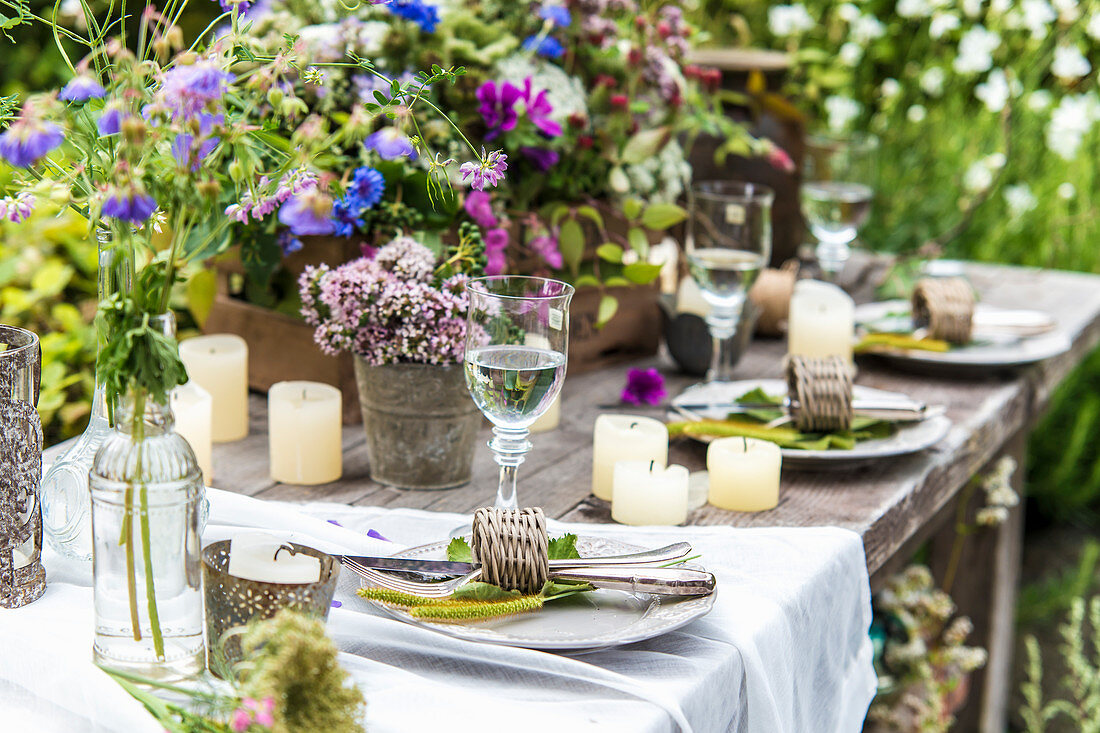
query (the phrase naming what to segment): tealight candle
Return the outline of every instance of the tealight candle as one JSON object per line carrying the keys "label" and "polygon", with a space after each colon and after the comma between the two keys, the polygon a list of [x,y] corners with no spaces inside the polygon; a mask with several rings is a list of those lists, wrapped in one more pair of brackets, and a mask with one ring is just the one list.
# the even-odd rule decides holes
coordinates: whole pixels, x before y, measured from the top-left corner
{"label": "tealight candle", "polygon": [[674,465],[666,468],[657,466],[655,461],[620,461],[615,464],[613,478],[612,518],[619,523],[637,526],[656,525],[679,525],[686,521],[688,510],[688,471],[684,466]]}
{"label": "tealight candle", "polygon": [[561,394],[559,393],[554,399],[544,414],[539,417],[531,426],[528,430],[532,433],[546,432],[555,429],[559,427],[561,414]]}
{"label": "tealight candle", "polygon": [[294,554],[285,549],[285,543],[266,533],[251,533],[238,536],[230,540],[228,574],[236,577],[259,582],[298,584],[319,582],[321,573],[321,563],[318,557],[301,553]]}
{"label": "tealight candle", "polygon": [[838,354],[851,362],[854,332],[854,301],[840,288],[832,284],[804,279],[796,283],[791,297],[788,320],[788,354],[819,358]]}
{"label": "tealight candle", "polygon": [[195,454],[204,476],[204,480],[208,486],[213,478],[212,455],[212,439],[211,434],[212,426],[213,404],[211,395],[192,380],[172,390],[171,405],[175,421],[175,431],[187,440]]}
{"label": "tealight candle", "polygon": [[190,378],[212,396],[212,423],[211,434],[213,442],[229,442],[242,439],[248,435],[248,348],[246,342],[239,336],[228,334],[217,334],[198,337],[181,342],[179,346],[180,356],[186,367]]}
{"label": "tealight candle", "polygon": [[337,481],[342,476],[342,398],[340,390],[329,385],[305,381],[278,382],[270,388],[268,396],[270,472],[271,478],[277,481],[302,485],[315,485]]}
{"label": "tealight candle", "polygon": [[755,512],[774,508],[778,503],[781,462],[781,452],[779,446],[769,441],[738,437],[730,437],[716,440],[710,444],[707,453],[707,465],[709,473],[709,503],[717,507],[733,511]]}
{"label": "tealight candle", "polygon": [[711,314],[712,307],[704,298],[698,283],[692,277],[688,276],[681,279],[677,293],[676,309],[677,313],[690,313],[705,318]]}
{"label": "tealight candle", "polygon": [[667,465],[669,435],[667,428],[661,421],[652,418],[626,415],[600,415],[595,422],[594,435],[592,492],[599,498],[608,501],[612,500],[614,481],[614,467],[617,462],[627,460],[654,461],[656,466],[663,468]]}

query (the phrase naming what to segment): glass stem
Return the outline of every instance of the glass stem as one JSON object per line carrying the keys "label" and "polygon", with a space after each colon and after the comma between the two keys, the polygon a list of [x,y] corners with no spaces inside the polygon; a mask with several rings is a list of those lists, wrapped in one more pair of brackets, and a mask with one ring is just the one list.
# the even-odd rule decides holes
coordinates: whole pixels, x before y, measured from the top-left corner
{"label": "glass stem", "polygon": [[742,310],[741,304],[732,308],[720,309],[715,308],[706,319],[713,341],[711,363],[705,379],[709,382],[726,382],[733,381],[733,338],[736,333]]}
{"label": "glass stem", "polygon": [[517,509],[517,472],[519,465],[523,463],[532,445],[527,439],[529,432],[526,428],[510,429],[493,427],[494,438],[488,444],[494,455],[494,459],[500,467],[500,475],[495,507],[499,509]]}
{"label": "glass stem", "polygon": [[822,273],[822,279],[827,282],[836,283],[840,272],[850,257],[851,251],[849,242],[834,242],[820,241],[815,250],[815,256]]}

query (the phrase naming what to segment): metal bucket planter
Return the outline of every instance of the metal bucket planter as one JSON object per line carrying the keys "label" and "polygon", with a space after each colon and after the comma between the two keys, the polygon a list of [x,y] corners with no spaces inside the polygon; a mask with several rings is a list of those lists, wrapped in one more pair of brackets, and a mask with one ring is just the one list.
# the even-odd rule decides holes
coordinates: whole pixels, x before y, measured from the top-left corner
{"label": "metal bucket planter", "polygon": [[356,357],[355,370],[367,442],[371,479],[379,483],[406,489],[444,489],[464,485],[471,480],[472,462],[482,415],[467,392],[462,365],[445,366],[416,364],[373,366]]}

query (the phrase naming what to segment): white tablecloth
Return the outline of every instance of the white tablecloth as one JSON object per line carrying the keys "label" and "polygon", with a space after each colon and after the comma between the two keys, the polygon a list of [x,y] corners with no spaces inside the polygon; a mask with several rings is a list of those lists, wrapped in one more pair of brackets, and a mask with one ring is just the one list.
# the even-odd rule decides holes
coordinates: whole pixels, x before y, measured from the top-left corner
{"label": "white tablecloth", "polygon": [[[373,733],[444,728],[452,733],[489,730],[560,731],[602,730],[627,731],[859,731],[876,686],[869,638],[870,592],[861,540],[855,533],[834,528],[735,529],[726,527],[635,528],[600,525],[554,526],[591,535],[604,535],[651,547],[685,539],[704,555],[700,561],[719,578],[719,596],[711,613],[679,630],[642,643],[576,656],[469,643],[359,609],[364,605],[351,594],[352,578],[343,578],[327,628],[342,650],[342,662],[367,694],[367,729]],[[90,662],[93,622],[90,568],[64,560],[47,550],[48,589],[43,599],[23,609],[0,611],[0,694],[6,730],[141,733],[161,730],[141,707]],[[261,501],[225,492],[211,491],[211,515],[204,542],[230,537],[242,527],[259,527],[324,550],[380,554],[443,537],[463,519],[459,515],[326,504],[295,505]],[[366,537],[368,528],[383,534],[390,542]]]}

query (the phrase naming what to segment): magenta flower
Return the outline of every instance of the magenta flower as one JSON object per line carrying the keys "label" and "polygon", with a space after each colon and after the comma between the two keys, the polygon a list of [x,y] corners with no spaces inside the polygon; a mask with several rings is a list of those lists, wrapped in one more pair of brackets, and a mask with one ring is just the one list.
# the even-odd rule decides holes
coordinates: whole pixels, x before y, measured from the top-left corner
{"label": "magenta flower", "polygon": [[96,80],[85,74],[81,74],[70,80],[58,95],[59,99],[71,102],[82,103],[94,98],[103,98],[106,94],[104,87]]}
{"label": "magenta flower", "polygon": [[241,708],[237,708],[233,713],[230,720],[230,728],[235,733],[244,733],[252,723],[252,717],[248,710]]}
{"label": "magenta flower", "polygon": [[14,167],[30,167],[62,143],[64,136],[60,128],[55,124],[38,120],[25,113],[12,124],[7,131],[0,135],[0,156]]}
{"label": "magenta flower", "polygon": [[289,227],[292,234],[296,236],[333,234],[335,226],[332,220],[333,199],[315,186],[286,200],[280,207],[278,217],[280,222]]}
{"label": "magenta flower", "polygon": [[487,187],[495,187],[504,177],[504,173],[507,169],[507,155],[500,150],[494,151],[486,155],[483,148],[481,161],[463,163],[460,169],[463,183],[469,181],[470,186],[480,192]]}
{"label": "magenta flower", "polygon": [[491,276],[503,274],[506,268],[505,251],[509,242],[509,234],[507,230],[502,228],[495,228],[487,231],[484,236],[487,262],[485,268],[485,274]]}
{"label": "magenta flower", "polygon": [[29,193],[24,191],[17,194],[13,197],[9,196],[0,199],[0,220],[6,220],[15,223],[20,223],[30,217],[33,213],[35,202],[34,196]]}
{"label": "magenta flower", "polygon": [[655,368],[643,369],[631,368],[627,374],[627,383],[620,396],[622,402],[635,405],[645,404],[658,405],[667,395],[664,385],[664,378]]}
{"label": "magenta flower", "polygon": [[556,269],[560,269],[563,265],[563,259],[559,247],[557,238],[549,234],[545,234],[533,238],[528,245],[532,251],[536,252],[547,264]]}
{"label": "magenta flower", "polygon": [[524,96],[522,91],[509,82],[504,82],[498,87],[494,81],[490,80],[483,83],[477,92],[477,98],[481,103],[479,110],[488,129],[485,140],[490,141],[496,137],[502,132],[510,131],[516,127],[518,120],[518,115],[514,105]]}
{"label": "magenta flower", "polygon": [[388,127],[370,134],[364,142],[364,149],[375,151],[383,160],[393,160],[404,157],[408,157],[415,160],[417,156],[416,152],[410,140],[395,127]]}
{"label": "magenta flower", "polygon": [[116,188],[111,189],[102,206],[102,215],[136,224],[146,221],[157,208],[157,203],[153,198],[142,190],[131,185],[130,187],[124,190]]}
{"label": "magenta flower", "polygon": [[490,195],[481,191],[475,191],[469,193],[466,197],[464,204],[465,211],[481,228],[491,228],[496,226],[498,221],[492,210],[491,199]]}
{"label": "magenta flower", "polygon": [[556,137],[562,135],[562,128],[560,123],[548,118],[554,109],[548,99],[546,90],[540,90],[537,94],[533,94],[532,81],[530,77],[525,79],[523,97],[526,103],[528,117],[535,126],[547,137]]}
{"label": "magenta flower", "polygon": [[559,162],[560,157],[558,152],[546,148],[527,146],[522,146],[519,151],[539,170],[545,172],[547,171]]}

